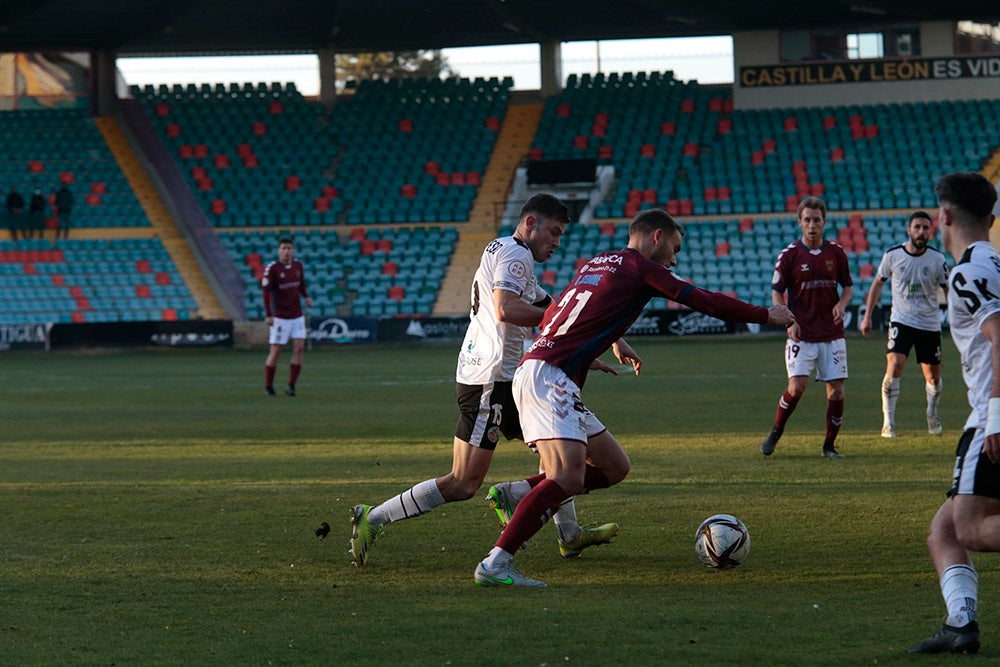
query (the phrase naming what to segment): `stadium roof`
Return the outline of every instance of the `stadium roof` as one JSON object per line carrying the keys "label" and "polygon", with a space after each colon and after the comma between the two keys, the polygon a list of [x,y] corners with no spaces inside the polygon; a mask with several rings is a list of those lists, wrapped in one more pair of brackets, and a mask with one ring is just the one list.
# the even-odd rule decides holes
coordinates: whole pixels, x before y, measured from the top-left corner
{"label": "stadium roof", "polygon": [[230,53],[309,52],[332,45],[341,53],[541,42],[553,38],[563,41],[715,35],[762,29],[882,26],[926,20],[968,19],[994,24],[1000,17],[996,0],[827,0],[820,2],[797,0],[716,0],[708,2],[685,0],[287,0],[5,0],[0,3],[0,51],[61,50],[112,50],[124,55],[178,55]]}

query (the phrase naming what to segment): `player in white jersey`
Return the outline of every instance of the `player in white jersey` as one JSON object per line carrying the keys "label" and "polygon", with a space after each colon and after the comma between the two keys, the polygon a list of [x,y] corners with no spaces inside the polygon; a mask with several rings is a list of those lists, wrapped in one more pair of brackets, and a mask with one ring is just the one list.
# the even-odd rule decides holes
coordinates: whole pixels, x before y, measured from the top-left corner
{"label": "player in white jersey", "polygon": [[948,267],[944,254],[927,244],[932,234],[931,216],[923,211],[915,211],[909,218],[907,229],[908,241],[885,251],[866,299],[866,311],[860,324],[861,333],[867,337],[872,331],[872,314],[878,306],[884,283],[891,280],[892,304],[887,346],[887,369],[881,385],[883,420],[881,435],[887,438],[895,438],[895,411],[904,366],[910,350],[914,348],[925,379],[926,411],[928,432],[938,436],[944,430],[937,410],[941,394],[941,328],[938,293],[940,288],[947,292]]}
{"label": "player in white jersey", "polygon": [[[553,195],[541,194],[532,196],[522,208],[514,235],[495,239],[485,248],[470,291],[470,324],[459,354],[456,376],[456,393],[460,414],[453,441],[453,466],[449,474],[421,482],[375,507],[363,504],[353,507],[351,551],[355,565],[363,566],[375,541],[386,524],[422,515],[443,504],[472,498],[483,484],[501,434],[508,439],[521,438],[520,420],[511,393],[511,381],[523,349],[525,337],[539,323],[551,299],[538,285],[534,269],[535,262],[546,262],[557,249],[569,220],[567,207]],[[575,507],[567,506],[564,513],[565,535],[560,530],[560,551],[568,546],[575,556],[586,546],[608,542],[618,530],[617,523],[593,527],[576,524]],[[514,484],[531,484],[532,478]]]}
{"label": "player in white jersey", "polygon": [[989,242],[989,230],[994,220],[993,209],[998,197],[992,183],[976,172],[961,172],[944,175],[934,187],[939,203],[939,221],[945,248],[957,262],[949,277],[948,309],[951,335],[961,355],[962,369],[971,411],[958,444],[952,486],[932,521],[927,543],[937,573],[948,616],[942,628],[931,637],[907,650],[911,653],[977,653],[980,644],[977,621],[978,577],[969,552],[1000,552],[1000,376],[993,371],[1000,366],[1000,257]]}

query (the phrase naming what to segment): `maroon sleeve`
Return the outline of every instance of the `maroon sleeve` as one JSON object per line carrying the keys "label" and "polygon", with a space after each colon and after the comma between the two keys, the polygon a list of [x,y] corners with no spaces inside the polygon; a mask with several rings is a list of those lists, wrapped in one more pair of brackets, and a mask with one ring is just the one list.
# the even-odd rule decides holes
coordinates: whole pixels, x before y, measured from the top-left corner
{"label": "maroon sleeve", "polygon": [[712,292],[699,288],[676,277],[672,271],[665,269],[661,271],[653,271],[648,273],[647,283],[669,299],[698,311],[723,320],[765,324],[768,319],[768,308],[750,304],[717,292]]}
{"label": "maroon sleeve", "polygon": [[306,280],[304,266],[300,261],[301,279],[299,292],[304,298],[309,298],[306,285]]}
{"label": "maroon sleeve", "polygon": [[767,308],[750,304],[718,292],[712,292],[692,286],[683,300],[678,302],[695,310],[726,321],[767,324],[769,313]]}

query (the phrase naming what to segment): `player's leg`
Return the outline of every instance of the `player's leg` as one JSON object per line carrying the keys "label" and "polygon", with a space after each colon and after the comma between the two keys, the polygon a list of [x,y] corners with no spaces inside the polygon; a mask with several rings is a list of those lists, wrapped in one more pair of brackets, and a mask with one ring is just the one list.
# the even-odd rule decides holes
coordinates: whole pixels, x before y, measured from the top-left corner
{"label": "player's leg", "polygon": [[927,541],[928,548],[938,576],[941,593],[946,605],[947,618],[943,627],[926,640],[909,648],[908,653],[977,653],[979,646],[979,636],[976,614],[978,595],[978,576],[969,553],[959,541],[956,531],[955,517],[958,506],[955,502],[963,498],[976,498],[972,496],[953,496],[944,502],[933,519]]}
{"label": "player's leg", "polygon": [[466,500],[474,496],[482,484],[488,471],[499,436],[499,419],[503,409],[493,410],[493,384],[472,386],[459,384],[455,391],[460,414],[453,441],[453,463],[451,472],[443,477],[425,480],[375,506],[360,504],[352,509],[352,530],[351,551],[356,565],[361,566],[365,564],[368,552],[384,526],[390,523],[423,515],[445,503]]}
{"label": "player's leg", "polygon": [[[284,344],[280,344],[272,342],[269,348],[269,352],[265,362],[265,394],[269,396],[274,396],[275,392],[273,386],[274,380],[276,373],[276,367]],[[272,325],[272,332],[275,326]]]}
{"label": "player's leg", "polygon": [[823,458],[839,459],[844,457],[835,449],[835,442],[842,424],[844,411],[844,390],[848,372],[846,341],[843,337],[835,340],[818,344],[817,363],[817,380],[825,382],[827,391],[827,406],[825,424],[825,436],[822,451]]}
{"label": "player's leg", "polygon": [[961,436],[957,449],[954,481],[949,496],[933,519],[927,542],[931,557],[937,571],[948,614],[945,625],[927,640],[909,649],[913,653],[976,653],[979,641],[976,613],[978,594],[978,577],[968,551],[1000,552],[1000,466],[992,463],[981,451],[986,438],[982,429],[968,429]]}
{"label": "player's leg", "polygon": [[933,435],[940,435],[943,431],[943,425],[940,418],[938,408],[940,400],[942,387],[941,372],[941,333],[937,332],[919,332],[916,348],[917,354],[917,359],[921,366],[925,380],[925,393],[927,401],[927,408],[926,412],[928,428],[928,432]]}
{"label": "player's leg", "polygon": [[292,352],[289,369],[289,380],[285,393],[290,396],[296,396],[296,382],[300,374],[302,366],[303,354],[305,346],[305,339],[292,337]]}
{"label": "player's leg", "polygon": [[806,388],[808,377],[815,368],[816,358],[816,344],[797,342],[787,339],[785,349],[785,362],[788,379],[788,384],[785,391],[779,399],[772,428],[760,445],[760,450],[763,455],[768,456],[774,452],[776,445],[782,436],[785,427],[790,417],[794,411]]}
{"label": "player's leg", "polygon": [[909,350],[903,351],[892,347],[898,343],[898,337],[893,333],[898,331],[897,326],[890,326],[887,356],[887,365],[885,374],[882,380],[881,389],[883,420],[881,432],[882,437],[895,438],[895,414],[900,388],[901,378]]}

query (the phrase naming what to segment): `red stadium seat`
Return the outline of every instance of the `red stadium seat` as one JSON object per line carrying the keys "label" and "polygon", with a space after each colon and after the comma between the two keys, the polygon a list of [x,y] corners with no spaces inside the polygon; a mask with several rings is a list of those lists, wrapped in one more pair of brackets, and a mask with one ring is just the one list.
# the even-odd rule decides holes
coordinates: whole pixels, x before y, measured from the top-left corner
{"label": "red stadium seat", "polygon": [[149,286],[145,284],[140,284],[135,286],[135,292],[137,296],[143,298],[147,298],[151,297],[151,292]]}
{"label": "red stadium seat", "polygon": [[695,101],[692,99],[685,99],[681,101],[680,108],[681,112],[690,113],[694,113],[695,109]]}
{"label": "red stadium seat", "polygon": [[873,277],[875,271],[875,267],[871,264],[865,264],[859,267],[859,277],[865,279]]}
{"label": "red stadium seat", "polygon": [[161,316],[163,321],[175,321],[178,319],[178,315],[177,310],[172,308],[170,308],[161,310]]}
{"label": "red stadium seat", "polygon": [[314,199],[314,210],[321,212],[326,212],[330,210],[330,205],[329,200],[323,197],[318,198]]}
{"label": "red stadium seat", "polygon": [[350,234],[350,238],[351,240],[360,242],[365,240],[366,236],[366,231],[361,228],[353,228]]}
{"label": "red stadium seat", "polygon": [[377,241],[375,246],[377,251],[387,253],[391,252],[393,247],[393,243],[391,239],[387,238],[382,238]]}
{"label": "red stadium seat", "polygon": [[425,162],[424,169],[424,174],[436,174],[440,173],[440,166],[438,162],[430,160]]}
{"label": "red stadium seat", "polygon": [[282,114],[284,111],[284,106],[282,102],[278,100],[272,100],[268,105],[268,109],[271,114],[274,115]]}
{"label": "red stadium seat", "polygon": [[260,121],[256,121],[251,125],[252,133],[256,136],[264,136],[267,132],[267,128],[266,124]]}
{"label": "red stadium seat", "polygon": [[106,187],[106,183],[100,181],[96,181],[91,183],[91,192],[99,194],[103,194],[107,191]]}
{"label": "red stadium seat", "polygon": [[162,285],[167,285],[171,284],[171,278],[169,272],[163,271],[157,273],[155,279],[157,284]]}
{"label": "red stadium seat", "polygon": [[173,138],[177,137],[181,135],[181,126],[177,123],[169,123],[166,127],[166,132],[167,136]]}
{"label": "red stadium seat", "polygon": [[754,220],[750,217],[745,217],[740,220],[738,229],[739,228],[740,233],[744,233],[752,230],[754,225]]}
{"label": "red stadium seat", "polygon": [[322,188],[322,196],[328,200],[333,199],[339,198],[339,192],[336,187],[331,185],[327,185]]}
{"label": "red stadium seat", "polygon": [[402,301],[405,297],[405,291],[404,287],[397,285],[393,285],[388,288],[387,295],[390,300],[398,301]]}
{"label": "red stadium seat", "polygon": [[75,175],[73,171],[62,171],[60,175],[59,179],[61,183],[70,184],[75,183]]}
{"label": "red stadium seat", "polygon": [[30,173],[42,173],[45,171],[44,164],[41,160],[31,160],[28,164],[28,169]]}
{"label": "red stadium seat", "polygon": [[382,275],[395,276],[398,274],[399,268],[398,264],[392,261],[388,261],[383,264],[381,270]]}
{"label": "red stadium seat", "polygon": [[500,122],[498,118],[494,116],[491,116],[486,119],[485,123],[485,127],[490,130],[499,132],[500,128]]}
{"label": "red stadium seat", "polygon": [[146,259],[136,261],[136,271],[139,273],[151,273],[152,270],[150,261]]}
{"label": "red stadium seat", "polygon": [[466,172],[465,178],[466,184],[478,187],[481,185],[481,177],[479,173],[474,171]]}
{"label": "red stadium seat", "polygon": [[571,109],[569,104],[562,103],[557,106],[556,111],[556,115],[560,117],[569,117]]}
{"label": "red stadium seat", "polygon": [[676,133],[676,124],[672,121],[666,121],[661,123],[660,130],[661,134],[665,135],[674,136]]}

